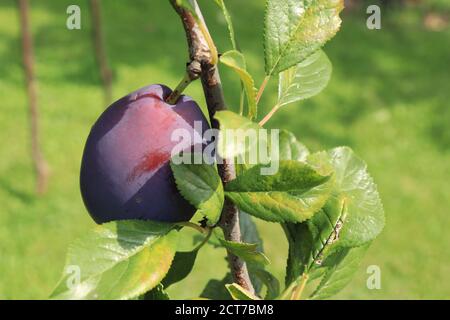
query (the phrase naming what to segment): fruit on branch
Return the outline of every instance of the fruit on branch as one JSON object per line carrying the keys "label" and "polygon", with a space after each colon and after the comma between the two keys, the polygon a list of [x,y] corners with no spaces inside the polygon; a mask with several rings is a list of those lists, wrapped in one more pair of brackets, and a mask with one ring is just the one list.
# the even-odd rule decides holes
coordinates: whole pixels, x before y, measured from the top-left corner
{"label": "fruit on branch", "polygon": [[[93,126],[86,143],[82,161],[80,179],[81,193],[86,207],[93,219],[98,223],[102,223],[115,220],[140,219],[170,222],[188,221],[196,210],[178,192],[170,166],[171,151],[180,142],[172,137],[174,130],[179,129],[189,133],[191,142],[199,142],[209,125],[200,108],[192,98],[182,95],[174,106],[164,101],[172,93],[170,89],[162,85],[151,85],[129,94],[109,106]],[[199,121],[200,126],[194,126],[194,121]],[[188,147],[192,148],[193,143]]]}

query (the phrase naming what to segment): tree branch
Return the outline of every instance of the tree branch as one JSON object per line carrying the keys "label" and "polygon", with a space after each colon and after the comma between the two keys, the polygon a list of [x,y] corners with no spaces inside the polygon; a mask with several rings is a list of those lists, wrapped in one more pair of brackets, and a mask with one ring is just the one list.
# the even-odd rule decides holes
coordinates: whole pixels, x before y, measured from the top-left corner
{"label": "tree branch", "polygon": [[36,190],[39,195],[45,193],[48,184],[49,170],[48,164],[45,160],[40,147],[40,141],[39,118],[37,98],[37,87],[34,72],[34,57],[32,39],[29,22],[29,5],[28,0],[19,0],[19,14],[21,29],[23,57],[23,63],[25,74],[25,78],[29,103],[29,117],[30,125],[31,151],[36,177]]}
{"label": "tree branch", "polygon": [[104,37],[102,24],[101,9],[101,4],[99,0],[91,0],[91,16],[93,32],[93,42],[95,50],[96,58],[97,63],[99,68],[100,74],[103,84],[106,104],[109,105],[112,100],[112,85],[113,75],[107,61],[107,56],[104,41]]}
{"label": "tree branch", "polygon": [[[191,13],[178,5],[175,0],[170,0],[172,5],[181,18],[186,34],[189,50],[190,63],[188,65],[188,73],[190,72],[201,78],[204,92],[212,127],[219,128],[219,124],[214,117],[215,112],[226,109],[225,101],[219,74],[217,67],[213,62],[217,60],[215,47],[211,49],[212,42],[201,12],[195,0],[192,1],[195,11],[196,17]],[[219,224],[223,231],[226,240],[237,242],[241,242],[241,234],[239,222],[239,211],[235,205],[226,199]],[[234,282],[253,293],[254,289],[249,276],[247,267],[244,261],[239,258],[228,251],[228,259]],[[223,164],[219,166],[219,172],[224,185],[236,177],[233,162],[225,160]]]}

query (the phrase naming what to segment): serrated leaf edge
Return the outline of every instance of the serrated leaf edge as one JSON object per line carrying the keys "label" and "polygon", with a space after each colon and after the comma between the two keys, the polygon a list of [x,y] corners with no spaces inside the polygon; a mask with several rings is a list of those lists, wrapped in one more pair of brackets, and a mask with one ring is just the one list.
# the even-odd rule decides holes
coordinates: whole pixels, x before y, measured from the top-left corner
{"label": "serrated leaf edge", "polygon": [[[122,262],[128,261],[130,257],[134,257],[142,251],[153,246],[163,239],[162,238],[170,233],[170,232],[175,231],[172,227],[167,232],[161,236],[148,246],[148,242],[152,240],[148,239],[140,246],[136,250],[132,250],[130,255],[126,258],[116,260],[113,267]],[[80,284],[96,277],[98,277],[112,268],[107,268],[94,274],[92,274],[80,281]],[[65,266],[67,266],[69,262],[69,258],[74,249],[75,243],[72,243],[67,250]],[[60,279],[55,287],[49,297],[50,299],[57,298],[59,294],[56,296],[54,296],[54,292],[61,284],[65,279],[64,274]],[[127,296],[124,300],[133,298],[143,294],[148,291],[154,288],[154,287],[150,288],[146,288],[143,292],[138,291],[139,293],[131,296]],[[99,233],[103,230],[107,230],[111,232],[109,229],[101,226],[96,226],[93,232]],[[173,261],[174,255],[173,255],[168,267],[168,271],[171,266]],[[81,241],[81,238],[76,240]]]}

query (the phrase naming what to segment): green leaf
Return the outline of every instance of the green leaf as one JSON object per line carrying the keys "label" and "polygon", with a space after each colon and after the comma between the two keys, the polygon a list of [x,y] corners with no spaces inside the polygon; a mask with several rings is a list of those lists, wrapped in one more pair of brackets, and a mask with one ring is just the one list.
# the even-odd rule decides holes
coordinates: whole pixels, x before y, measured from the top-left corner
{"label": "green leaf", "polygon": [[214,226],[219,220],[224,201],[223,186],[215,166],[206,164],[184,164],[186,163],[176,164],[171,160],[171,167],[174,174],[176,184],[180,192],[186,200],[198,209],[207,219],[207,224],[210,226]]}
{"label": "green leaf", "polygon": [[279,76],[279,81],[278,104],[281,107],[293,103],[297,101],[306,99],[314,96],[321,92],[327,85],[331,77],[332,69],[332,65],[326,54],[322,50],[318,50],[303,61],[297,65],[282,72]]}
{"label": "green leaf", "polygon": [[166,291],[165,292],[164,287],[162,284],[158,284],[156,287],[146,293],[142,296],[141,296],[140,300],[170,300],[170,298]]}
{"label": "green leaf", "polygon": [[[229,35],[233,50],[235,50],[239,51],[239,50],[235,36],[234,26],[233,25],[231,17],[227,8],[224,0],[215,0],[216,4],[220,7],[223,13],[226,22],[228,27]],[[239,114],[243,115],[245,90],[243,82],[241,81],[240,103]]]}
{"label": "green leaf", "polygon": [[239,257],[249,264],[261,265],[262,266],[266,265],[270,263],[267,257],[261,252],[257,250],[258,245],[249,243],[239,242],[234,242],[218,238],[222,245],[235,255]]}
{"label": "green leaf", "polygon": [[[227,8],[224,0],[215,0],[216,3],[221,9],[228,27],[229,35],[233,50],[235,50],[239,51],[235,35],[234,27],[232,21],[231,17]],[[244,84],[241,80],[240,104],[239,113],[239,114],[243,115],[244,105],[244,100],[246,93],[245,86],[244,88]]]}
{"label": "green leaf", "polygon": [[227,66],[233,69],[239,76],[244,86],[247,98],[248,107],[249,109],[248,114],[248,118],[251,120],[255,118],[257,113],[256,96],[256,91],[254,81],[252,77],[247,70],[245,58],[243,54],[236,50],[226,51],[220,58],[220,61]]}
{"label": "green leaf", "polygon": [[352,248],[342,248],[338,251],[330,255],[324,262],[324,267],[326,267],[326,271],[320,283],[310,298],[313,299],[325,299],[336,294],[344,288],[351,280],[354,274],[357,270],[370,244],[369,242],[363,246]]}
{"label": "green leaf", "polygon": [[194,266],[195,262],[198,252],[198,250],[195,250],[187,252],[177,252],[173,260],[172,265],[165,278],[161,281],[165,288],[167,288],[173,284],[181,281],[187,277],[191,272]]}
{"label": "green leaf", "polygon": [[225,286],[225,285],[233,282],[232,277],[230,273],[227,273],[223,279],[219,280],[215,279],[209,280],[207,284],[200,295],[203,298],[205,298],[213,300],[230,300],[232,299],[229,292],[228,291]]}
{"label": "green leaf", "polygon": [[[242,242],[248,243],[252,243],[257,244],[257,251],[264,253],[263,241],[260,236],[256,225],[252,217],[248,214],[244,212],[240,211],[239,220],[240,227],[241,233],[241,238]],[[255,274],[256,270],[260,270],[262,267],[248,265],[250,277],[252,283],[256,294],[259,294],[262,288],[263,283],[260,278]]]}
{"label": "green leaf", "polygon": [[322,172],[314,168],[309,164],[291,160],[281,160],[279,163],[279,171],[274,175],[260,175],[261,165],[257,165],[249,169],[244,172],[234,180],[227,184],[225,195],[229,198],[242,210],[250,214],[267,221],[280,222],[290,221],[291,222],[300,222],[308,219],[323,206],[330,194],[332,183],[330,179],[331,170],[325,167],[321,168]]}
{"label": "green leaf", "polygon": [[265,19],[264,46],[265,48],[265,69],[267,75],[277,74],[301,62],[324,45],[330,39],[336,34],[339,29],[341,22],[339,15],[344,5],[342,0],[267,0]]}
{"label": "green leaf", "polygon": [[[259,132],[262,128],[257,124],[244,117],[230,111],[217,111],[214,117],[220,122],[220,130],[217,149],[219,155],[225,159],[232,159],[239,155],[243,155],[254,148],[257,148],[258,143],[262,143],[263,142],[259,136]],[[267,139],[267,137],[263,137],[263,139]]]}
{"label": "green leaf", "polygon": [[345,202],[347,213],[340,235],[340,245],[345,246],[358,246],[371,241],[377,237],[384,227],[385,222],[384,211],[375,183],[367,170],[367,166],[364,161],[357,157],[351,149],[347,147],[340,147],[331,150],[329,153],[332,164],[335,169],[336,184],[335,188],[339,195]]}
{"label": "green leaf", "polygon": [[288,255],[286,266],[285,286],[287,287],[296,280],[304,273],[309,264],[309,261],[313,259],[313,247],[315,243],[313,242],[311,233],[309,231],[306,223],[283,223],[282,226],[289,244]]}
{"label": "green leaf", "polygon": [[69,249],[66,265],[65,272],[50,298],[59,299],[130,299],[135,298],[157,286],[169,270],[173,258],[175,254],[178,232],[172,229],[174,225],[145,221],[119,221],[98,226],[86,236],[74,242]]}
{"label": "green leaf", "polygon": [[267,290],[266,297],[265,295],[265,300],[270,300],[274,299],[279,296],[280,292],[280,285],[278,279],[275,277],[269,272],[265,270],[261,269],[252,269],[250,266],[249,271],[254,275],[266,286]]}
{"label": "green leaf", "polygon": [[359,246],[372,241],[381,231],[384,225],[384,215],[382,205],[372,179],[368,173],[365,163],[354,155],[353,151],[345,146],[328,151],[335,173],[335,186],[332,194],[323,207],[306,223],[296,224],[287,223],[283,225],[289,244],[289,252],[286,273],[286,284],[289,284],[304,273],[315,272],[321,262],[334,247],[352,247]]}
{"label": "green leaf", "polygon": [[234,29],[231,17],[228,10],[227,9],[224,0],[215,0],[216,4],[220,7],[222,11],[228,27],[229,32],[230,40],[232,44],[232,48],[235,50],[237,50],[237,44],[236,42]]}
{"label": "green leaf", "polygon": [[329,251],[331,246],[336,243],[339,238],[340,229],[338,222],[342,225],[342,218],[344,214],[344,205],[342,200],[332,195],[323,207],[310,219],[305,223],[284,223],[283,227],[287,237],[289,245],[289,251],[286,272],[286,286],[287,286],[305,273],[309,274],[314,267],[321,264],[324,257]]}
{"label": "green leaf", "polygon": [[[286,130],[279,130],[277,139],[273,139],[272,132],[270,133],[271,137],[270,142],[268,139],[265,141],[258,141],[261,142],[258,146],[251,149],[236,162],[236,171],[238,176],[242,174],[246,170],[258,163],[263,164],[269,169],[270,163],[281,160],[295,160],[305,162],[309,154],[308,149],[303,144],[298,141],[292,133]],[[267,156],[265,160],[260,153],[264,147],[267,147]],[[251,160],[250,152],[258,153],[258,157],[255,157],[257,161]]]}
{"label": "green leaf", "polygon": [[[355,156],[352,150],[346,147],[340,147],[328,152],[332,164],[334,168],[336,181],[333,193],[323,208],[316,213],[312,218],[305,223],[295,224],[287,223],[283,225],[289,244],[289,253],[286,274],[286,284],[289,285],[304,273],[310,274],[310,279],[322,276],[325,271],[325,265],[332,266],[333,261],[341,262],[331,257],[340,257],[348,248],[363,246],[372,241],[381,231],[384,225],[384,215],[381,203],[374,183],[367,171],[366,165],[362,160]],[[327,287],[341,285],[332,283],[334,277],[330,279]]]}
{"label": "green leaf", "polygon": [[305,162],[309,154],[310,154],[307,148],[301,143],[297,140],[294,134],[286,130],[281,130],[279,134],[279,160],[295,160]]}
{"label": "green leaf", "polygon": [[256,296],[242,287],[238,284],[234,283],[230,284],[225,284],[226,288],[234,300],[262,300]]}
{"label": "green leaf", "polygon": [[241,211],[239,215],[239,221],[242,241],[248,243],[252,243],[257,244],[257,251],[263,252],[264,250],[263,241],[259,234],[258,230],[255,223],[250,215],[246,213]]}

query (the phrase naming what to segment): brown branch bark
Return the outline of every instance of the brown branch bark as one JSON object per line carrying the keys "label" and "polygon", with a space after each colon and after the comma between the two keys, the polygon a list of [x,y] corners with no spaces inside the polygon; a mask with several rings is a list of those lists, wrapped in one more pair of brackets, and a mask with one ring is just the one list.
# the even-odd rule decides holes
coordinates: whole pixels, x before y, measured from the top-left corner
{"label": "brown branch bark", "polygon": [[[193,1],[198,19],[198,23],[191,13],[176,4],[176,0],[170,0],[172,5],[181,18],[186,34],[189,50],[190,63],[188,66],[188,72],[193,73],[197,72],[201,79],[210,118],[213,128],[219,128],[219,124],[214,118],[215,112],[226,109],[225,101],[219,74],[217,66],[211,63],[214,59],[204,33],[208,31],[201,12],[195,0]],[[226,199],[219,224],[223,231],[226,240],[237,242],[241,242],[241,234],[239,222],[239,211],[235,205]],[[243,260],[228,251],[228,259],[234,282],[253,293],[254,289],[249,276],[247,266]],[[219,172],[224,185],[236,177],[233,162],[225,160],[223,164],[219,166]],[[200,22],[204,26],[199,26]]]}
{"label": "brown branch bark", "polygon": [[93,40],[95,51],[96,60],[98,65],[103,85],[105,97],[105,101],[108,106],[112,101],[112,72],[108,64],[104,40],[103,30],[102,26],[101,7],[101,0],[91,0],[91,16],[93,32]]}
{"label": "brown branch bark", "polygon": [[40,147],[40,140],[39,119],[37,97],[37,89],[34,74],[34,57],[32,40],[29,23],[29,5],[28,0],[19,0],[19,10],[21,30],[22,39],[23,61],[29,106],[29,112],[31,147],[31,151],[36,177],[36,190],[38,194],[42,194],[46,191],[48,182],[49,170],[48,166],[42,154]]}

